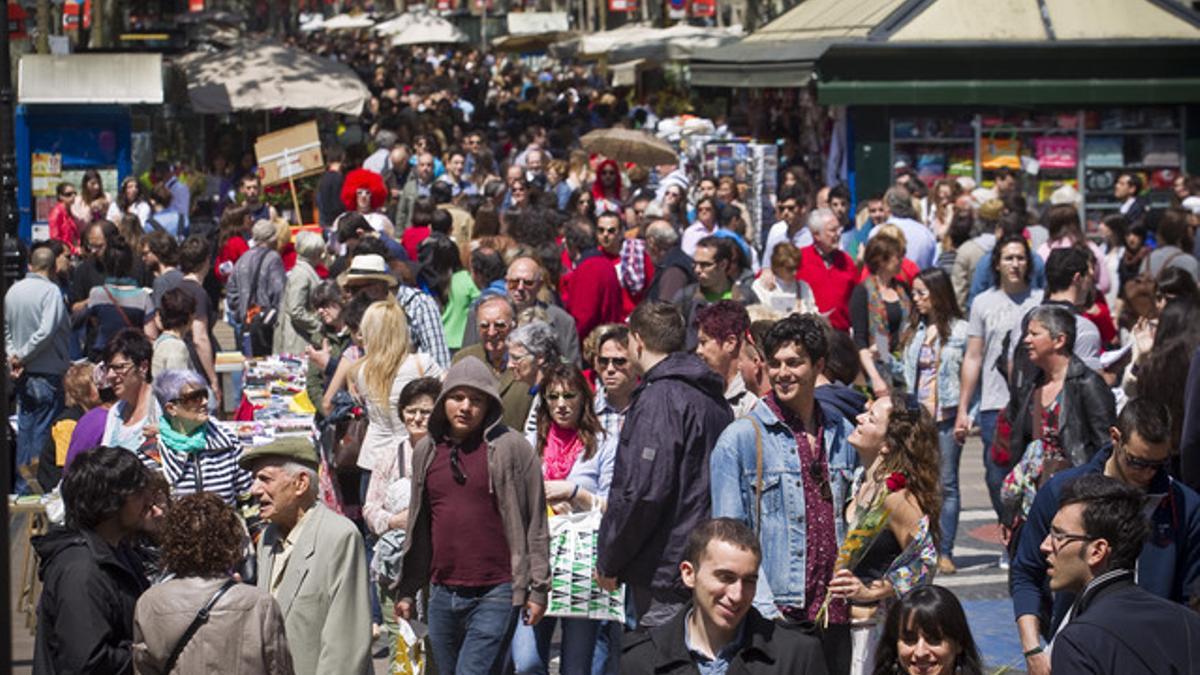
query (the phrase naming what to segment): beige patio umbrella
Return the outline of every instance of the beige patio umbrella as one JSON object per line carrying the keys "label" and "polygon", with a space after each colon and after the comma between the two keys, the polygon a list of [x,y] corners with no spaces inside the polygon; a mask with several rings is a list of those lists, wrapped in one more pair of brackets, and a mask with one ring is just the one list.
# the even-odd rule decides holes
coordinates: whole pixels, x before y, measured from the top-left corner
{"label": "beige patio umbrella", "polygon": [[199,113],[220,114],[246,110],[303,109],[316,109],[351,115],[359,115],[370,98],[370,92],[355,72],[348,66],[298,49],[269,43],[243,46],[215,54],[195,57],[189,55],[178,62],[186,77],[188,96],[192,109]]}
{"label": "beige patio umbrella", "polygon": [[591,131],[580,138],[582,147],[588,152],[600,154],[619,162],[627,162],[647,166],[674,164],[679,161],[678,153],[670,144],[643,131],[620,128],[610,128]]}

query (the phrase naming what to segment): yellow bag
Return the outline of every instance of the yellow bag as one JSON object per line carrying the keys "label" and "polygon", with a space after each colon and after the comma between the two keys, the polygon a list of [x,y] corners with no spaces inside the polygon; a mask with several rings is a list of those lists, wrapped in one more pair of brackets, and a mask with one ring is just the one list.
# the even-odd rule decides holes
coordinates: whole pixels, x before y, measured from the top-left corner
{"label": "yellow bag", "polygon": [[399,626],[394,647],[394,653],[389,671],[391,675],[423,675],[426,671],[427,655],[425,641],[427,630],[420,622],[398,619]]}
{"label": "yellow bag", "polygon": [[1010,138],[997,138],[993,136],[981,139],[980,153],[982,168],[994,170],[1005,167],[1018,171],[1021,167],[1019,156],[1020,142],[1014,133]]}

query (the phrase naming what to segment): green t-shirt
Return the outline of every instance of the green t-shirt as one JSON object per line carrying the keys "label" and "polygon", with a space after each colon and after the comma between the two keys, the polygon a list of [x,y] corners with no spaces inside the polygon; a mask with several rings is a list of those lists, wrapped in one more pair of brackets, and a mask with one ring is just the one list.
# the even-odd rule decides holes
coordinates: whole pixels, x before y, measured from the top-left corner
{"label": "green t-shirt", "polygon": [[452,350],[461,349],[470,308],[472,303],[480,294],[468,270],[460,270],[451,277],[448,299],[442,313],[443,326],[447,347]]}

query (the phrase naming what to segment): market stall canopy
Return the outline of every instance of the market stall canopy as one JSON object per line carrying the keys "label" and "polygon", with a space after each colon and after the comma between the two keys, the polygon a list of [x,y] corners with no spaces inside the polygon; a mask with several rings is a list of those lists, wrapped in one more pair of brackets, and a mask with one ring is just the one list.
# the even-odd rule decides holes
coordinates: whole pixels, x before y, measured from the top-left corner
{"label": "market stall canopy", "polygon": [[748,88],[783,88],[804,86],[811,78],[817,61],[832,42],[825,40],[800,40],[789,42],[761,41],[752,42],[747,39],[738,43],[718,48],[698,50],[690,59],[690,81],[693,86]]}
{"label": "market stall canopy", "polygon": [[319,27],[325,31],[352,30],[368,28],[375,26],[375,22],[366,15],[339,14],[323,21]]}
{"label": "market stall canopy", "polygon": [[349,66],[298,49],[268,43],[254,46],[243,46],[216,54],[186,57],[178,61],[186,76],[188,95],[192,108],[198,113],[219,114],[243,110],[304,109],[320,109],[348,115],[358,115],[370,98],[370,91]]}
{"label": "market stall canopy", "polygon": [[677,163],[679,159],[677,151],[668,143],[644,131],[624,128],[608,128],[591,131],[579,139],[583,149],[591,153],[597,153],[622,163],[629,162],[645,166],[651,166]]}
{"label": "market stall canopy", "polygon": [[464,43],[469,41],[469,37],[449,21],[426,11],[407,12],[391,20],[378,24],[375,28],[376,33],[385,37],[391,37],[391,45],[396,46],[415,44],[443,44]]}
{"label": "market stall canopy", "polygon": [[663,30],[634,24],[630,24],[614,30],[589,35],[555,44],[551,48],[551,54],[559,58],[570,57],[589,59],[604,57],[610,64],[641,59],[662,62],[686,59],[697,50],[729,44],[738,40],[742,34],[741,26],[718,28],[697,27],[681,24]]}
{"label": "market stall canopy", "polygon": [[164,99],[163,88],[162,55],[157,53],[90,53],[69,55],[23,55],[19,61],[18,84],[18,102],[22,104],[161,104]]}
{"label": "market stall canopy", "polygon": [[[1173,0],[908,0],[805,0],[730,49],[700,51],[692,58],[692,84],[704,86],[798,86],[808,81],[804,71],[812,71],[819,58],[822,78],[818,88],[823,103],[911,103],[919,94],[907,88],[898,99],[872,98],[884,93],[881,88],[842,81],[848,79],[829,67],[830,55],[845,50],[873,51],[874,64],[884,71],[901,62],[905,47],[954,49],[971,46],[981,53],[986,50],[1046,46],[1059,48],[1087,43],[1109,48],[1137,43],[1158,44],[1177,43],[1180,48],[1195,48],[1200,40],[1200,15]],[[919,72],[925,80],[937,80],[944,66],[954,67],[952,59],[942,58],[931,68],[911,68],[903,80],[914,82],[912,72]],[[972,80],[999,81],[1010,76],[1004,67],[973,75]],[[1004,93],[1000,89],[986,95],[1001,104]],[[827,94],[842,88],[849,93],[828,99]],[[1047,70],[1060,69],[1059,59],[1053,59]],[[942,81],[940,91],[954,88]],[[1049,94],[1055,85],[1042,89]]]}
{"label": "market stall canopy", "polygon": [[507,34],[496,38],[492,42],[493,48],[503,51],[515,52],[526,51],[543,51],[551,44],[571,39],[574,35],[570,30],[568,14],[561,12],[513,12],[506,16]]}

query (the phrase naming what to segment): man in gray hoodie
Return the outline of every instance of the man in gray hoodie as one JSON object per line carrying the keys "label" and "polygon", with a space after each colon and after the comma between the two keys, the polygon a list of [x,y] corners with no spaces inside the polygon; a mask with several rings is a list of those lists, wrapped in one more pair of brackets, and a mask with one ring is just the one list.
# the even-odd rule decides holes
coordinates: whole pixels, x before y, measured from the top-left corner
{"label": "man in gray hoodie", "polygon": [[414,447],[411,499],[401,578],[396,588],[396,611],[401,618],[411,619],[417,590],[431,583],[428,618],[431,648],[438,671],[446,674],[499,672],[521,612],[527,625],[536,625],[545,611],[549,586],[549,537],[540,460],[523,436],[504,425],[496,378],[481,360],[470,356],[451,366],[429,422],[429,435]]}

